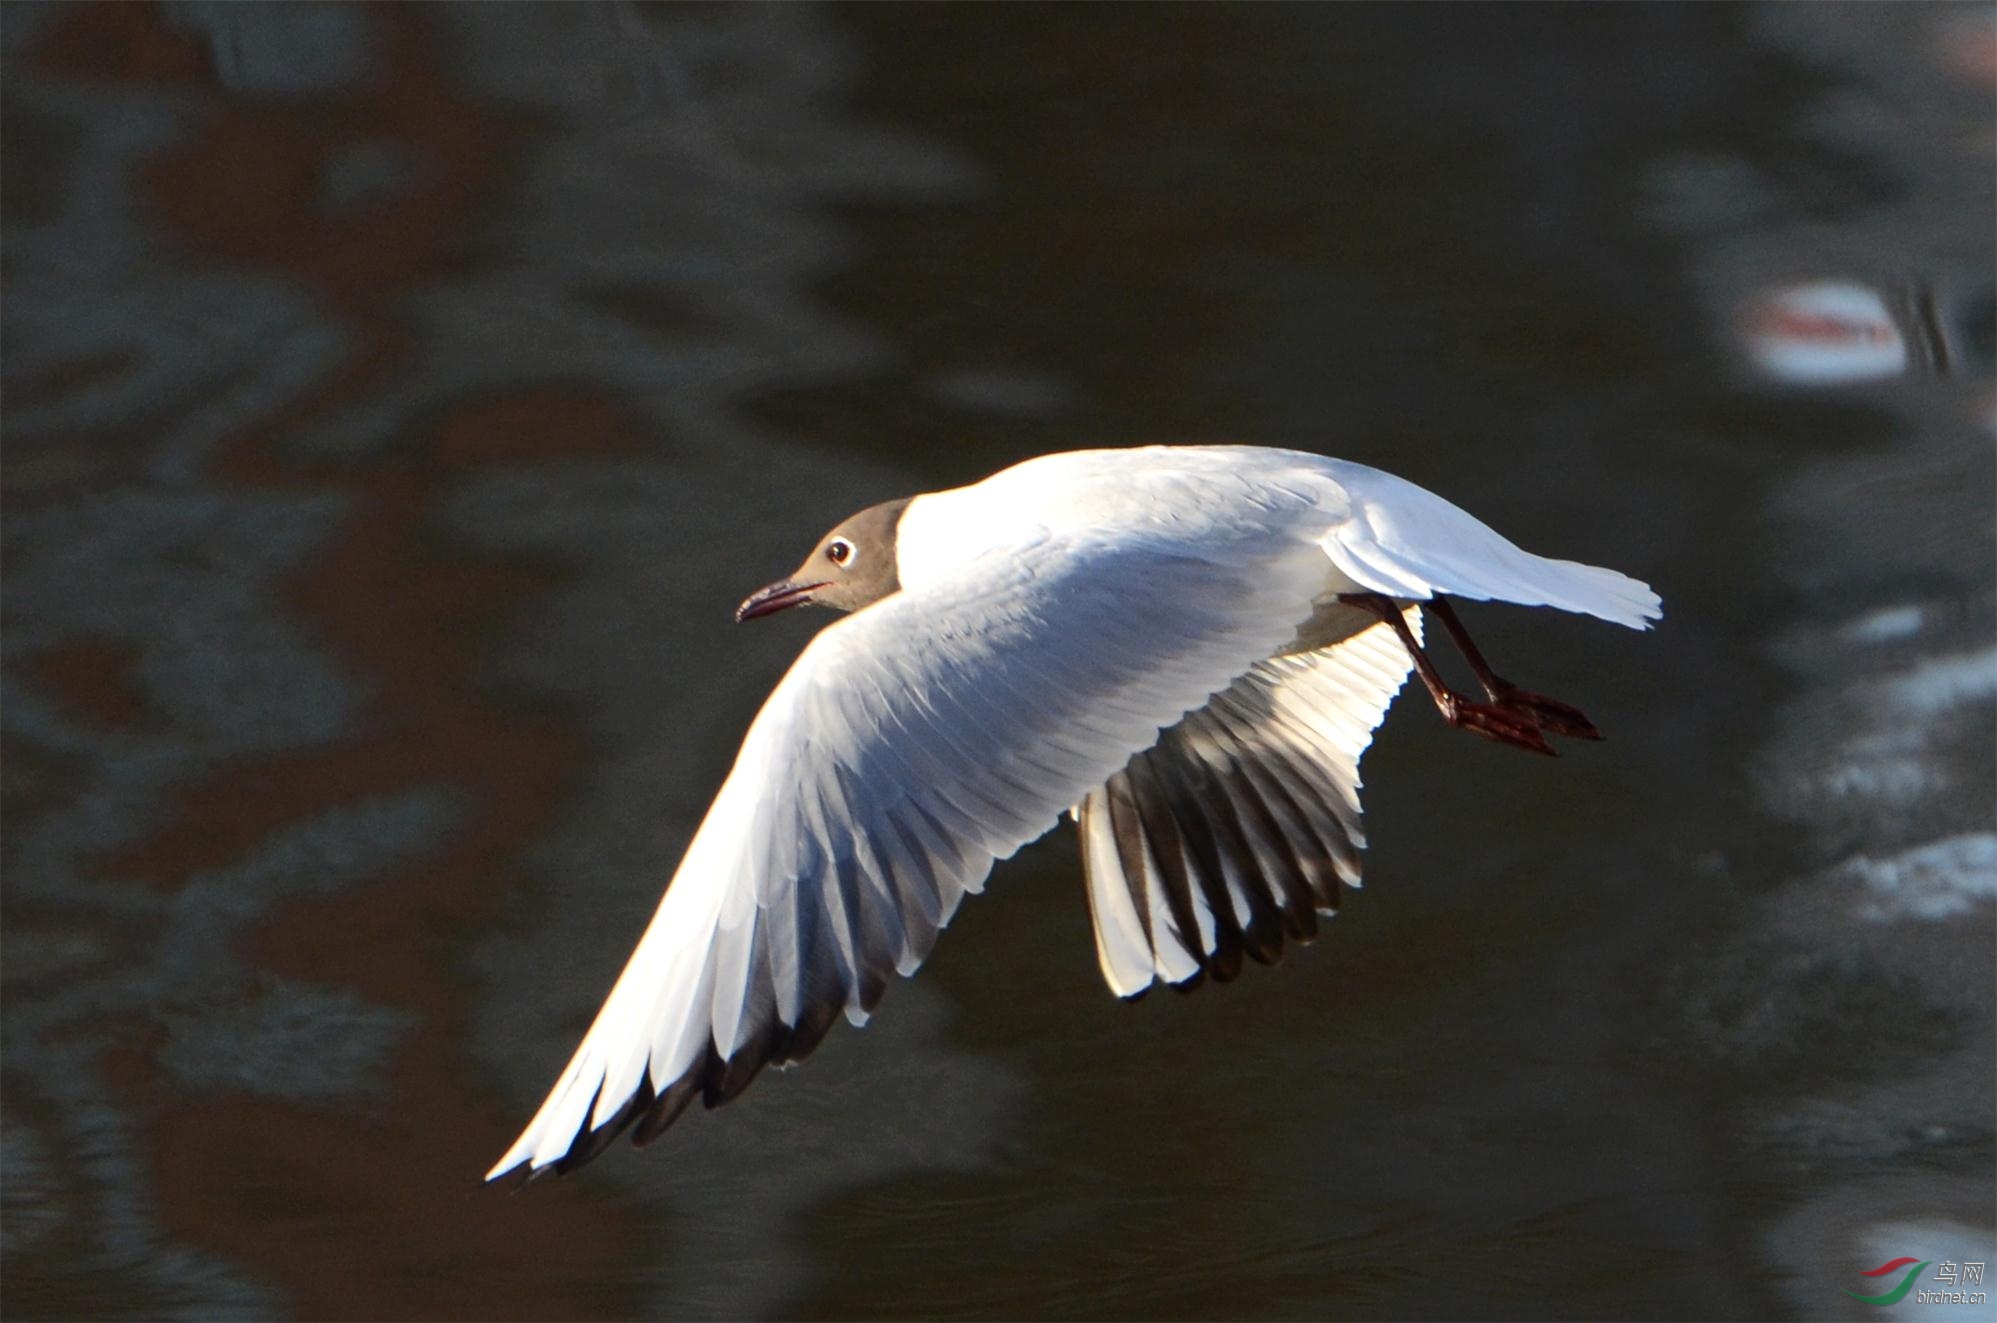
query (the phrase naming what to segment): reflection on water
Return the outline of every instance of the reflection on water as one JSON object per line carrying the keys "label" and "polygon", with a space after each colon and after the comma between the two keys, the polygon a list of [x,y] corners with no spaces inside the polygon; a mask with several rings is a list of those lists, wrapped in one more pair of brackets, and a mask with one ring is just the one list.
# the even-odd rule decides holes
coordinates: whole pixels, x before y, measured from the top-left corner
{"label": "reflection on water", "polygon": [[[1993,728],[1990,15],[1986,7],[1271,7],[927,9],[508,7],[504,11],[191,5],[5,9],[5,1036],[0,1208],[13,1315],[1755,1316],[1834,1313],[1857,1273],[1900,1254],[1967,1259],[1991,1241]],[[874,1020],[726,1110],[512,1198],[475,1185],[562,1063],[639,931],[753,710],[815,621],[736,631],[728,609],[847,510],[1078,443],[1225,439],[1312,446],[1407,473],[1545,552],[1621,566],[1660,586],[1672,614],[1652,637],[1493,609],[1472,624],[1508,673],[1584,703],[1612,740],[1550,763],[1463,741],[1408,704],[1367,761],[1371,884],[1316,947],[1228,988],[1122,1006],[1101,989],[1067,834],[1021,853]]]}

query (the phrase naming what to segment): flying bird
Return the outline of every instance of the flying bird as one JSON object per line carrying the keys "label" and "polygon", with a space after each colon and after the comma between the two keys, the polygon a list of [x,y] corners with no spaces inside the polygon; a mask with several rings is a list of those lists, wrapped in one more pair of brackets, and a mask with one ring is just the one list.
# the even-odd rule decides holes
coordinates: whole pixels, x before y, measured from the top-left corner
{"label": "flying bird", "polygon": [[[1662,613],[1656,593],[1616,571],[1529,554],[1443,498],[1380,470],[1311,454],[1241,445],[1079,451],[1037,457],[970,486],[874,505],[829,531],[795,573],[741,603],[739,621],[810,603],[850,613],[815,635],[763,706],[632,957],[544,1104],[489,1174],[572,1170],[628,1129],[640,1145],[664,1130],[696,1096],[710,1108],[737,1097],[764,1065],[806,1057],[840,1015],[863,1025],[894,973],[913,974],[966,893],[980,891],[993,867],[1073,813],[1101,973],[1117,996],[1234,977],[1247,959],[1272,963],[1360,882],[1359,758],[1412,667],[1449,724],[1531,752],[1552,753],[1548,737],[1601,738],[1581,711],[1500,679],[1464,632],[1449,597],[1552,607],[1643,630]],[[1452,691],[1422,648],[1424,609],[1438,619],[1479,680],[1480,698]]]}

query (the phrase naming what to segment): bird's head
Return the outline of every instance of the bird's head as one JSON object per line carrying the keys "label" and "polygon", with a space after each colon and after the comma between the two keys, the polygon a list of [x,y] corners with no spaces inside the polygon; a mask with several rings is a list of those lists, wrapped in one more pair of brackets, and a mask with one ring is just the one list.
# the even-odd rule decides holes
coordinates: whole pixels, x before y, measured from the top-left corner
{"label": "bird's head", "polygon": [[785,579],[758,590],[737,607],[737,622],[765,616],[794,605],[820,605],[843,611],[856,611],[899,590],[896,534],[906,498],[875,505],[852,516],[829,531],[799,568]]}

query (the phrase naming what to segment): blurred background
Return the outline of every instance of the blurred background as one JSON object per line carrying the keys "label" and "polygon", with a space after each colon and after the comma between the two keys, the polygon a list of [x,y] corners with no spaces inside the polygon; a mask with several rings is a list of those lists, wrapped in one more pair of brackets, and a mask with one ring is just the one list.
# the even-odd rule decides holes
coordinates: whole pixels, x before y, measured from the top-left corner
{"label": "blurred background", "polygon": [[[345,6],[184,3],[0,7],[4,262],[4,1040],[0,1045],[0,1232],[10,1318],[813,1317],[1848,1317],[1884,1261],[1992,1258],[1997,699],[1992,227],[1997,28],[1989,5]],[[1076,446],[1212,439],[1305,447],[1388,468],[1452,498],[1535,551],[1614,565],[1659,587],[1668,618],[1645,637],[1539,611],[1465,610],[1502,672],[1585,707],[1611,738],[1541,761],[1447,731],[1419,695],[1397,707],[1368,760],[1369,884],[1316,946],[1226,987],[1120,1005],[1098,977],[1069,828],[1009,862],[873,1023],[657,1143],[510,1195],[478,1182],[542,1097],[623,962],[760,701],[823,616],[736,629],[729,611],[853,508]]]}

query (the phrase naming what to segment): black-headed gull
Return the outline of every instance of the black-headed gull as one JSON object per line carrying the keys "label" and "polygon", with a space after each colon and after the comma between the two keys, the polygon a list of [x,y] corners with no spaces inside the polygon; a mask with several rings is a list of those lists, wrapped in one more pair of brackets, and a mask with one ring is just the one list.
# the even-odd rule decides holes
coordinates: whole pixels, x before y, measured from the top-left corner
{"label": "black-headed gull", "polygon": [[[817,634],[764,705],[627,966],[541,1109],[489,1174],[574,1168],[629,1127],[640,1144],[662,1131],[697,1096],[710,1107],[736,1097],[765,1064],[795,1062],[815,1048],[839,1013],[863,1024],[893,973],[913,974],[966,893],[980,890],[994,865],[1074,812],[1102,973],[1118,996],[1238,972],[1243,954],[1268,963],[1288,941],[1307,941],[1359,874],[1359,758],[1413,663],[1449,722],[1508,743],[1550,753],[1544,733],[1600,737],[1580,712],[1499,680],[1470,643],[1442,595],[1559,608],[1642,629],[1661,612],[1648,586],[1610,570],[1528,554],[1445,500],[1380,470],[1303,453],[1253,447],[1155,447],[1056,454],[1022,463],[974,485],[872,507],[830,531],[795,574],[744,601],[738,619],[812,602],[852,613]],[[1422,604],[1436,612],[1486,690],[1481,704],[1449,691],[1421,649]]]}

